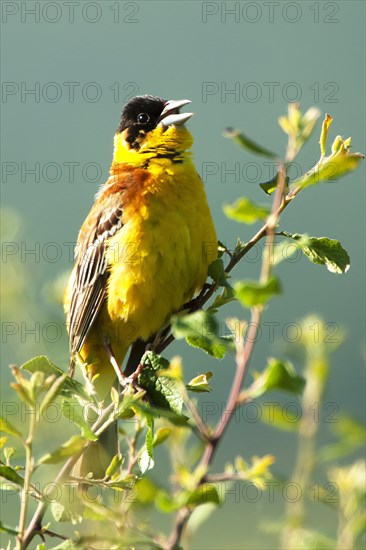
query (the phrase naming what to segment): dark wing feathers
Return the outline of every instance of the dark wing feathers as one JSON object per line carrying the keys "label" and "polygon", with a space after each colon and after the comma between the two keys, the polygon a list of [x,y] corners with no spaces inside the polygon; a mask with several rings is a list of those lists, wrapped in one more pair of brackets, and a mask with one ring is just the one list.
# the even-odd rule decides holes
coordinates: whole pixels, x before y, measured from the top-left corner
{"label": "dark wing feathers", "polygon": [[80,232],[76,252],[76,263],[74,271],[74,278],[72,284],[69,318],[70,352],[74,354],[80,351],[101,307],[104,302],[109,274],[106,258],[106,252],[108,245],[108,241],[122,226],[122,213],[118,195],[108,195],[105,200],[101,200],[93,207]]}

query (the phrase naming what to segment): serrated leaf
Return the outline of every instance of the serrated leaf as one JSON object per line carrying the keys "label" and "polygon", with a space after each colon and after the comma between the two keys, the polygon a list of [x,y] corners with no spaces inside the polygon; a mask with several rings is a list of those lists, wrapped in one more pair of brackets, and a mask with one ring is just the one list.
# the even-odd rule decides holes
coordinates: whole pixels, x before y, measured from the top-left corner
{"label": "serrated leaf", "polygon": [[4,465],[0,465],[0,477],[1,477],[7,480],[20,487],[22,487],[24,483],[24,480],[12,467]]}
{"label": "serrated leaf", "polygon": [[149,415],[155,418],[161,418],[159,417],[165,418],[175,425],[182,426],[186,426],[189,419],[186,415],[176,413],[169,409],[165,409],[159,408],[155,406],[154,407],[150,407],[140,402],[139,402],[135,404],[134,403],[134,407],[145,415]]}
{"label": "serrated leaf", "polygon": [[12,424],[8,421],[3,418],[0,418],[0,432],[2,432],[21,438],[22,436],[21,432]]}
{"label": "serrated leaf", "polygon": [[[55,365],[45,356],[37,356],[28,361],[21,366],[20,369],[33,373],[37,371],[43,372],[46,376],[55,375],[58,377],[63,376],[65,373]],[[84,386],[75,380],[67,377],[60,391],[61,395],[65,395],[66,397],[70,397],[73,395],[78,395],[84,399],[90,401],[90,396],[85,389]]]}
{"label": "serrated leaf", "polygon": [[210,355],[216,358],[223,359],[228,349],[233,349],[233,341],[231,335],[220,336],[220,326],[217,320],[211,311],[198,311],[184,316],[176,316],[172,321],[172,331],[176,339],[185,338],[190,345],[201,349]]}
{"label": "serrated leaf", "polygon": [[284,232],[283,234],[295,241],[309,260],[316,264],[325,265],[329,272],[339,274],[346,273],[350,266],[350,259],[348,254],[339,241],[325,237],[317,238],[299,234],[291,234]]}
{"label": "serrated leaf", "polygon": [[69,440],[64,443],[61,447],[51,453],[48,453],[42,456],[39,460],[39,464],[56,464],[73,455],[79,452],[84,446],[88,440],[80,436],[72,436]]}
{"label": "serrated leaf", "polygon": [[236,129],[232,128],[227,128],[224,134],[225,137],[233,139],[238,145],[255,154],[263,156],[272,158],[276,158],[278,156],[273,153],[265,148],[259,145],[252,140],[246,136],[240,131]]}
{"label": "serrated leaf", "polygon": [[249,198],[243,197],[238,199],[233,205],[225,204],[223,206],[223,211],[227,217],[236,221],[239,222],[250,224],[257,222],[259,220],[265,220],[268,216],[271,210],[266,206],[254,204]]}
{"label": "serrated leaf", "polygon": [[138,382],[141,387],[146,390],[149,397],[157,407],[171,410],[179,415],[182,411],[183,401],[174,379],[164,376],[158,376],[159,371],[169,370],[169,361],[151,351],[145,353],[141,361],[144,367],[138,377]]}
{"label": "serrated leaf", "polygon": [[98,438],[92,431],[88,422],[84,419],[83,414],[83,410],[79,403],[74,399],[68,399],[64,398],[62,402],[61,407],[62,414],[72,423],[78,427],[81,432],[81,436],[86,439],[92,441],[96,441]]}
{"label": "serrated leaf", "polygon": [[272,297],[281,293],[281,286],[278,279],[272,276],[265,284],[255,281],[245,280],[238,282],[234,285],[236,296],[241,303],[246,307],[250,308],[254,306],[264,304]]}
{"label": "serrated leaf", "polygon": [[221,342],[217,341],[209,342],[206,338],[202,337],[187,337],[186,340],[188,344],[192,347],[197,348],[202,350],[211,356],[217,359],[222,359],[226,356],[227,347],[226,343],[222,338]]}
{"label": "serrated leaf", "polygon": [[251,398],[256,398],[268,391],[273,390],[284,390],[299,395],[301,395],[305,386],[305,379],[297,374],[292,364],[289,362],[271,358],[265,370],[247,390],[248,395]]}

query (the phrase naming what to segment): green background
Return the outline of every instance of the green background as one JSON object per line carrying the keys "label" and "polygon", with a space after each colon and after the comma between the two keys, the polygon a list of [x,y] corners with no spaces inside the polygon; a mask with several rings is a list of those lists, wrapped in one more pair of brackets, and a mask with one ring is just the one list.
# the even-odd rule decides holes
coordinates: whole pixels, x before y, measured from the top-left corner
{"label": "green background", "polygon": [[[75,5],[74,22],[62,1],[57,10],[52,2],[4,2],[2,6],[2,79],[3,83],[2,110],[2,205],[17,213],[22,224],[16,234],[17,220],[12,217],[4,240],[20,248],[7,248],[3,268],[5,293],[10,301],[3,307],[3,399],[7,401],[8,363],[20,364],[35,355],[45,353],[61,367],[67,364],[67,338],[62,327],[62,339],[49,323],[62,324],[62,308],[51,301],[53,283],[71,268],[69,243],[74,242],[79,228],[91,206],[96,189],[106,180],[112,152],[112,139],[124,101],[134,95],[148,93],[171,99],[190,98],[195,116],[188,124],[195,138],[194,155],[199,173],[216,172],[206,177],[206,190],[220,239],[232,248],[237,237],[247,241],[255,232],[255,227],[238,225],[224,217],[221,205],[244,195],[262,203],[268,200],[257,185],[271,176],[269,165],[241,150],[222,134],[227,126],[238,127],[256,141],[283,156],[287,139],[276,122],[291,100],[300,99],[303,110],[313,105],[335,117],[329,137],[352,135],[354,150],[364,152],[365,4],[361,1],[319,2],[265,2],[80,2]],[[329,335],[338,338],[342,328],[347,332],[346,342],[335,355],[325,402],[335,404],[338,415],[346,411],[361,420],[364,408],[364,285],[365,215],[364,167],[342,179],[306,190],[286,211],[280,224],[283,230],[339,239],[351,256],[351,268],[345,276],[336,276],[302,258],[282,263],[278,271],[283,283],[284,295],[272,301],[263,320],[274,327],[275,342],[271,341],[268,324],[263,328],[252,362],[252,368],[262,369],[267,357],[289,347],[287,327],[310,313],[319,313],[329,325]],[[225,507],[215,512],[191,541],[194,548],[274,548],[278,535],[266,532],[262,528],[278,518],[285,502],[279,497],[271,504],[265,493],[255,504],[239,492],[227,496]],[[239,453],[247,458],[272,452],[277,458],[274,471],[284,477],[291,471],[295,441],[292,435],[244,418],[234,420],[215,461],[216,470]],[[172,345],[165,355],[181,354],[188,378],[209,369],[214,371],[213,392],[200,400],[204,411],[222,409],[235,370],[230,358],[218,363],[180,343]],[[329,534],[335,533],[334,514],[320,503],[312,507],[313,525],[320,526]],[[319,122],[315,134],[298,159],[299,170],[306,171],[318,158]],[[254,253],[233,272],[233,279],[256,276],[261,263]],[[22,174],[22,170],[40,162],[40,181],[30,174]],[[329,440],[329,427],[323,421],[320,430],[321,444]],[[243,315],[237,305],[225,309],[225,315]],[[75,162],[75,179],[71,181],[66,163]],[[33,9],[39,3],[39,21],[25,10]],[[39,86],[39,97],[20,92]],[[75,98],[70,101],[68,82],[74,82]],[[273,400],[290,403],[293,398],[280,395]],[[37,322],[36,334],[25,334]],[[227,171],[235,168],[241,171],[239,177]],[[37,252],[25,256],[25,248]],[[55,446],[48,436],[47,448]],[[10,325],[18,333],[9,335]],[[314,481],[324,481],[321,473]],[[18,505],[14,500],[8,512]]]}

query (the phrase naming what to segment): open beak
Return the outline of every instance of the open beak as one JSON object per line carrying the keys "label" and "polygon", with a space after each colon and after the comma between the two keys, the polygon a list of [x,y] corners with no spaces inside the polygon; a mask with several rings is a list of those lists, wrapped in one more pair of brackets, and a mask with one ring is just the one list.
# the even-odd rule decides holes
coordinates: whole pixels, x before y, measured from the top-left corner
{"label": "open beak", "polygon": [[193,116],[193,113],[179,113],[179,109],[188,104],[192,102],[189,100],[168,100],[157,122],[165,128],[172,125],[176,126],[180,126],[182,125]]}

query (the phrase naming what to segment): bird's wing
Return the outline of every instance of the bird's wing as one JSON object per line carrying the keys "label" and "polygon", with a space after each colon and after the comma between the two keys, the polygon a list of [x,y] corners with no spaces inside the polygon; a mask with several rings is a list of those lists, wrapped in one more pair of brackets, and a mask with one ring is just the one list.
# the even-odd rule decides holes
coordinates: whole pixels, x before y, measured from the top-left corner
{"label": "bird's wing", "polygon": [[106,198],[101,197],[95,204],[80,230],[76,252],[76,261],[70,284],[70,307],[68,317],[71,356],[80,351],[102,305],[106,295],[107,282],[109,275],[106,253],[108,246],[108,241],[122,226],[122,213],[120,196],[115,194],[107,194]]}

